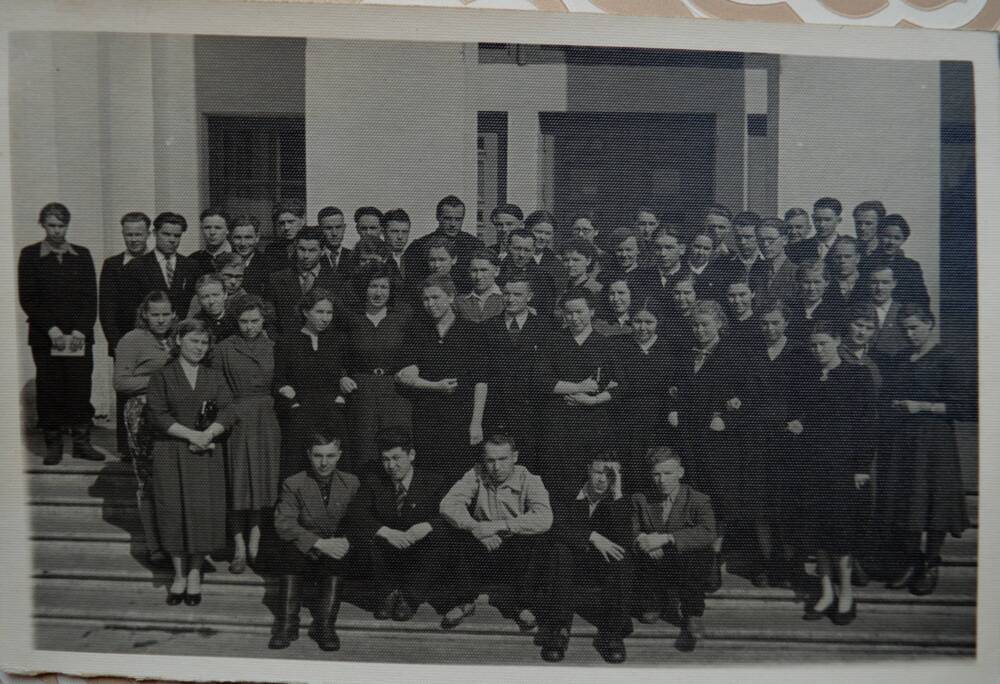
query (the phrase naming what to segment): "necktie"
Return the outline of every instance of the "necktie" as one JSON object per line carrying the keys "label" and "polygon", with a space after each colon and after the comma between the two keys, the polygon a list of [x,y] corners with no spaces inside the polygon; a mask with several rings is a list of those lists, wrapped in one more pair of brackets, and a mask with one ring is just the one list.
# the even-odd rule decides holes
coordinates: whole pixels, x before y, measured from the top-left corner
{"label": "necktie", "polygon": [[661,517],[663,525],[666,526],[672,509],[672,499],[669,497],[664,497],[662,504],[662,510]]}
{"label": "necktie", "polygon": [[699,349],[695,349],[694,368],[694,372],[697,373],[701,368],[706,360],[709,353],[707,350]]}
{"label": "necktie", "polygon": [[166,258],[165,265],[166,285],[169,290],[171,288],[175,273],[175,267],[174,262],[172,258]]}
{"label": "necktie", "polygon": [[395,505],[397,513],[401,513],[404,505],[407,494],[407,491],[405,487],[402,483],[397,483]]}
{"label": "necktie", "polygon": [[314,280],[314,274],[310,271],[307,271],[300,273],[300,281],[301,289],[303,294],[307,293],[311,290]]}

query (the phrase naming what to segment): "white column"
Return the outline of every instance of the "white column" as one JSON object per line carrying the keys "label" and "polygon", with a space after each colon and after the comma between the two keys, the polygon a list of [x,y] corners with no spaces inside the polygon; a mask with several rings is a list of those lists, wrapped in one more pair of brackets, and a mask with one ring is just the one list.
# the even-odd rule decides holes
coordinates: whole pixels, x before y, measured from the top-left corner
{"label": "white column", "polygon": [[[306,155],[308,211],[311,216],[321,207],[332,203],[342,208],[349,217],[358,206],[373,205],[383,209],[402,207],[413,220],[411,237],[415,238],[436,229],[435,207],[438,200],[451,193],[461,198],[467,205],[465,230],[474,233],[477,196],[476,155],[476,112],[467,94],[466,79],[470,61],[475,59],[475,48],[457,44],[401,43],[395,44],[309,39],[306,49]],[[348,245],[358,237],[348,231]]]}

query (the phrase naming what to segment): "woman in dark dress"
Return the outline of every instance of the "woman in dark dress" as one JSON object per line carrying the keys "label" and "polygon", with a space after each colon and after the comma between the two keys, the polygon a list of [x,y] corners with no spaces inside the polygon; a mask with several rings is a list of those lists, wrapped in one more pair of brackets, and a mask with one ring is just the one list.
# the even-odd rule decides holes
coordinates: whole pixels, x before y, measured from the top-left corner
{"label": "woman in dark dress", "polygon": [[593,322],[594,330],[605,337],[630,336],[634,335],[632,323],[632,299],[630,287],[626,277],[616,277],[607,283],[604,293],[604,302]]}
{"label": "woman in dark dress", "polygon": [[[901,554],[906,560],[905,569],[891,587],[898,588],[909,587],[910,592],[919,595],[931,594],[936,587],[941,550],[946,534],[959,538],[969,526],[954,430],[954,421],[974,418],[969,387],[955,356],[934,339],[935,318],[922,305],[906,304],[901,311],[899,320],[911,349],[899,354],[890,368],[883,392],[883,413],[889,435],[888,448],[880,453],[877,465],[878,492],[875,520],[883,529],[883,537],[902,544]],[[922,553],[920,547],[922,533],[926,533],[926,548]]]}
{"label": "woman in dark dress", "polygon": [[426,315],[414,318],[407,340],[404,366],[396,375],[398,382],[407,389],[412,402],[413,441],[419,466],[437,472],[443,480],[454,483],[477,461],[472,448],[483,441],[482,421],[487,399],[486,375],[481,358],[481,339],[475,323],[457,317],[454,311],[455,286],[450,278],[431,276],[422,285],[422,305]]}
{"label": "woman in dark dress", "polygon": [[612,341],[597,334],[591,326],[595,310],[591,292],[581,288],[565,292],[560,301],[566,329],[554,336],[545,376],[551,389],[546,412],[546,449],[539,459],[541,475],[550,493],[575,496],[586,477],[588,465],[594,456],[611,452],[620,452],[622,444],[612,437],[610,406],[614,392],[618,386],[614,345]]}
{"label": "woman in dark dress", "polygon": [[274,343],[264,331],[264,303],[256,296],[247,295],[237,301],[231,312],[240,332],[221,342],[214,351],[215,363],[219,366],[234,397],[234,409],[239,419],[227,442],[227,459],[234,555],[230,570],[235,574],[243,573],[248,559],[252,564],[257,558],[261,535],[261,512],[274,506],[277,497],[281,444],[281,432],[274,409],[273,387]]}
{"label": "woman in dark dress", "polygon": [[747,455],[745,480],[757,501],[754,507],[753,523],[757,546],[759,565],[752,579],[755,585],[789,586],[794,574],[791,566],[792,550],[784,543],[789,503],[797,484],[789,475],[789,447],[790,435],[787,431],[787,403],[795,398],[789,393],[797,362],[787,336],[788,308],[780,301],[770,301],[759,313],[759,327],[762,343],[749,351],[747,383],[745,393],[748,415],[745,444]]}
{"label": "woman in dark dress", "polygon": [[173,562],[174,576],[167,598],[168,605],[177,605],[182,601],[191,606],[201,602],[201,571],[205,556],[226,548],[226,480],[221,437],[237,420],[230,391],[220,370],[204,361],[211,345],[211,335],[206,322],[189,318],[177,325],[174,341],[175,359],[153,374],[148,384],[147,403],[151,422],[156,433],[152,448],[156,515],[162,546]]}
{"label": "woman in dark dress", "polygon": [[700,300],[691,307],[691,328],[694,345],[677,349],[675,383],[669,393],[668,424],[677,428],[682,442],[687,446],[685,463],[686,483],[712,498],[719,535],[714,545],[713,566],[708,588],[714,592],[721,584],[720,554],[727,527],[757,504],[744,482],[745,451],[743,447],[743,431],[745,420],[743,406],[746,383],[746,362],[742,350],[734,349],[723,334],[727,319],[721,305],[713,300]]}
{"label": "woman in dark dress", "polygon": [[644,486],[648,478],[649,465],[646,456],[650,448],[671,443],[664,431],[666,416],[666,399],[673,381],[674,361],[666,342],[658,335],[658,326],[664,315],[656,300],[646,300],[638,306],[631,317],[631,327],[634,332],[631,340],[623,339],[619,348],[616,369],[619,384],[617,405],[613,414],[617,428],[621,431],[625,445],[621,452],[623,494],[627,497]]}
{"label": "woman in dark dress", "polygon": [[[874,455],[874,428],[876,420],[875,389],[869,372],[862,366],[843,363],[839,352],[840,338],[839,326],[820,320],[807,339],[812,362],[802,368],[795,386],[794,402],[789,402],[787,430],[792,436],[791,449],[795,460],[791,474],[797,483],[794,495],[796,504],[790,512],[796,523],[803,550],[815,552],[822,591],[817,601],[806,608],[804,619],[815,620],[828,616],[837,625],[848,625],[856,616],[851,575],[858,528],[865,499],[858,492],[868,484],[870,463]],[[839,581],[834,588],[834,567]]]}
{"label": "woman in dark dress", "polygon": [[392,268],[382,264],[374,264],[355,273],[353,279],[359,307],[345,310],[340,323],[344,364],[344,376],[340,381],[340,390],[347,399],[347,421],[350,438],[350,461],[348,469],[363,480],[382,473],[377,435],[385,428],[398,428],[410,434],[412,409],[409,401],[399,393],[394,376],[404,365],[404,350],[411,319],[409,308],[398,298]]}
{"label": "woman in dark dress", "polygon": [[340,379],[343,375],[341,354],[331,327],[334,316],[334,295],[323,288],[314,288],[299,301],[298,308],[305,320],[301,330],[284,334],[275,345],[274,385],[283,414],[282,429],[282,455],[279,476],[283,479],[307,467],[304,455],[308,436],[318,429],[331,424],[341,432],[343,419],[336,404]]}

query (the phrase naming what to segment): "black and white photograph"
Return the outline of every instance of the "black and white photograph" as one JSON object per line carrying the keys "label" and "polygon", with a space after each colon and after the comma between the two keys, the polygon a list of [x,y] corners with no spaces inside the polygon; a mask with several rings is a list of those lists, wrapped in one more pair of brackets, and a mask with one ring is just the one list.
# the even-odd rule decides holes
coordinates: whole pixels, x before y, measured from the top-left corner
{"label": "black and white photograph", "polygon": [[429,665],[643,667],[977,662],[979,566],[980,392],[979,228],[984,220],[978,95],[996,70],[983,72],[967,53],[948,58],[910,31],[912,50],[889,54],[847,32],[816,31],[816,42],[845,40],[859,48],[832,55],[774,42],[637,40],[590,23],[578,36],[513,41],[481,20],[474,31],[428,35],[406,27],[407,11],[369,15],[378,35],[313,36],[261,18],[254,36],[215,21],[176,32],[148,28],[38,27],[6,33],[10,180],[8,383],[11,464],[22,479],[28,539],[18,542],[29,561],[30,647],[45,652]]}

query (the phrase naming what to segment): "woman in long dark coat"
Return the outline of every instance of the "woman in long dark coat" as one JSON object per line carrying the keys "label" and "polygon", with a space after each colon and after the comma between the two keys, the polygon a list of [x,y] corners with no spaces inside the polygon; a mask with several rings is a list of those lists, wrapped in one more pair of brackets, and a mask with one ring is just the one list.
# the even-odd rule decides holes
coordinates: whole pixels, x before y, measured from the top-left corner
{"label": "woman in long dark coat", "polygon": [[407,389],[412,402],[413,439],[418,466],[434,471],[445,481],[454,483],[477,462],[473,448],[483,441],[483,418],[487,397],[486,371],[481,358],[482,339],[476,325],[467,320],[457,317],[454,311],[455,286],[450,277],[432,276],[421,285],[421,297],[425,316],[415,317],[408,338],[404,367],[396,374],[397,381]]}
{"label": "woman in long dark coat", "polygon": [[[903,573],[891,586],[899,588],[908,586],[912,594],[923,595],[932,593],[936,586],[941,549],[947,533],[959,538],[969,525],[954,430],[954,421],[972,418],[971,396],[966,379],[954,355],[932,338],[936,319],[921,305],[907,304],[902,308],[899,320],[911,349],[899,354],[890,368],[883,392],[884,419],[889,433],[888,449],[879,455],[877,466],[878,491],[875,521],[883,527],[883,537],[901,542],[906,565]],[[921,536],[926,531],[926,550],[920,553]]]}
{"label": "woman in long dark coat", "polygon": [[644,486],[648,478],[649,465],[646,456],[650,448],[663,445],[677,446],[665,435],[666,402],[675,371],[672,353],[665,340],[658,335],[658,327],[665,314],[655,300],[645,300],[631,314],[631,326],[634,331],[632,340],[623,340],[619,348],[616,369],[619,386],[617,392],[619,400],[613,414],[616,426],[625,442],[621,452],[623,494],[627,497]]}
{"label": "woman in long dark coat", "polygon": [[614,343],[596,332],[591,325],[595,311],[592,293],[582,288],[567,291],[560,299],[563,319],[567,328],[554,336],[545,377],[551,389],[546,409],[546,449],[539,459],[542,477],[549,491],[565,496],[575,496],[587,476],[589,464],[593,457],[611,452],[619,452],[623,446],[612,427],[610,403],[618,386]]}
{"label": "woman in long dark coat", "polygon": [[285,333],[275,343],[274,385],[283,416],[282,425],[282,455],[279,475],[282,480],[308,467],[305,455],[309,435],[322,428],[331,427],[339,434],[343,434],[343,415],[336,403],[340,380],[343,375],[341,351],[331,327],[335,312],[334,294],[321,288],[314,288],[297,303],[304,321],[302,330]]}
{"label": "woman in long dark coat", "polygon": [[359,304],[356,309],[345,309],[340,324],[344,363],[344,376],[340,381],[340,390],[347,399],[347,417],[349,440],[349,470],[363,480],[382,471],[378,446],[378,434],[386,428],[399,428],[410,434],[412,409],[409,400],[401,395],[394,376],[404,365],[407,335],[411,322],[410,310],[403,301],[404,295],[398,291],[393,269],[385,264],[375,264],[354,273],[353,281]]}
{"label": "woman in long dark coat", "polygon": [[[870,465],[875,452],[876,394],[871,375],[863,366],[843,363],[839,353],[840,331],[836,325],[820,320],[807,339],[813,362],[801,368],[796,381],[794,402],[789,402],[787,430],[793,435],[791,449],[795,460],[791,474],[798,483],[794,492],[796,504],[790,512],[796,522],[800,542],[805,550],[815,552],[822,593],[815,604],[806,607],[805,620],[816,620],[828,616],[837,625],[850,624],[856,615],[851,578],[854,552],[865,499],[859,492],[868,482]],[[834,558],[836,562],[838,582],[834,589]]]}
{"label": "woman in long dark coat", "polygon": [[265,323],[263,302],[256,296],[245,295],[234,303],[231,311],[240,332],[224,340],[215,349],[215,363],[219,366],[234,397],[234,409],[239,419],[227,442],[228,483],[234,545],[234,557],[229,569],[236,574],[244,572],[247,560],[254,562],[258,555],[261,533],[261,511],[272,508],[277,498],[281,443],[281,432],[274,410],[272,390],[274,363],[274,343],[263,330]]}
{"label": "woman in long dark coat", "polygon": [[717,521],[719,535],[714,546],[713,566],[708,588],[714,592],[721,585],[720,554],[728,523],[746,515],[747,509],[757,504],[743,483],[746,455],[743,449],[743,428],[745,420],[743,405],[746,382],[746,364],[741,350],[734,349],[723,334],[728,321],[721,305],[713,300],[699,300],[691,307],[691,326],[694,346],[677,349],[677,369],[674,388],[669,393],[668,424],[677,428],[686,447],[685,470],[687,484],[711,497]]}
{"label": "woman in long dark coat", "polygon": [[203,363],[211,344],[211,336],[206,323],[189,318],[178,325],[175,334],[175,359],[152,375],[147,389],[147,403],[151,422],[156,432],[152,449],[156,514],[162,546],[172,561],[175,574],[167,598],[168,605],[176,605],[183,601],[188,605],[197,605],[201,600],[201,571],[205,556],[226,548],[226,480],[220,436],[237,421],[230,392],[220,369]]}

